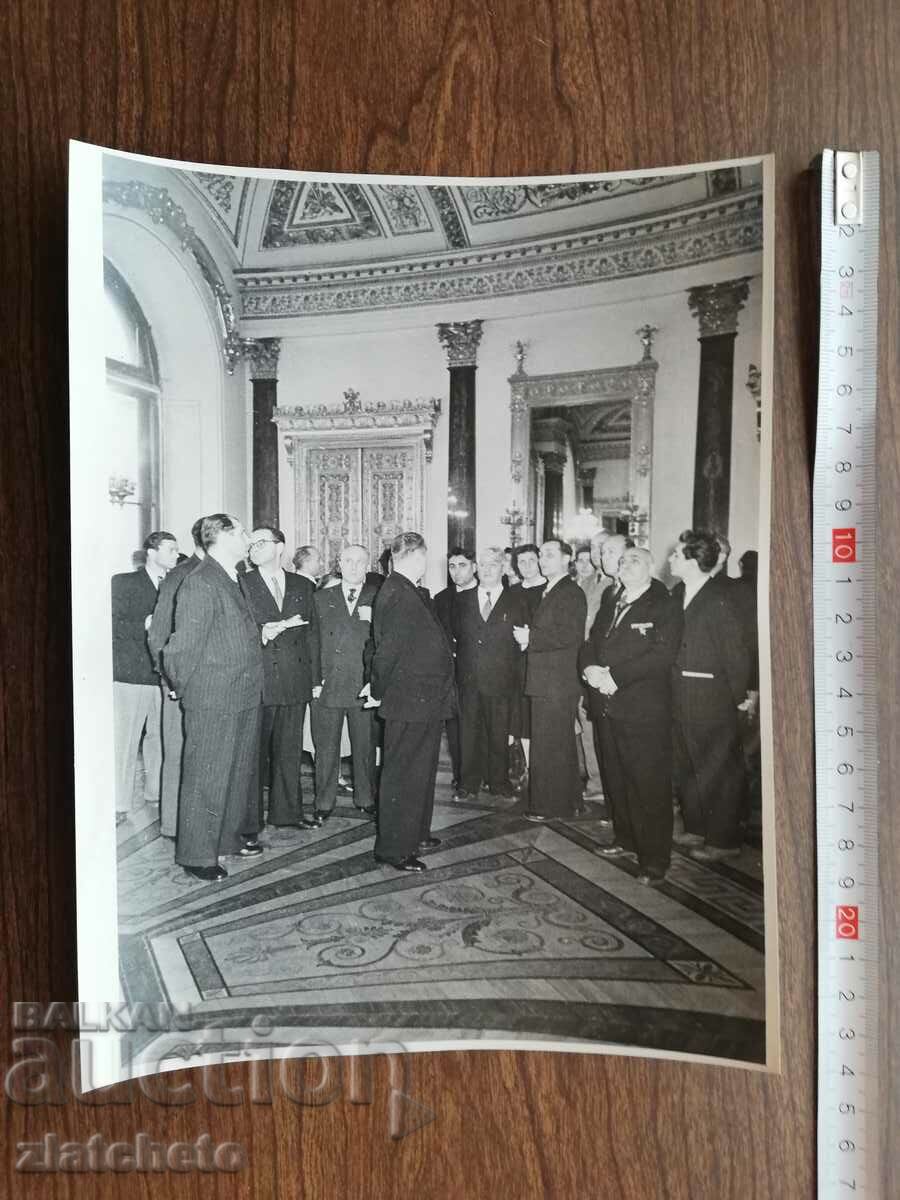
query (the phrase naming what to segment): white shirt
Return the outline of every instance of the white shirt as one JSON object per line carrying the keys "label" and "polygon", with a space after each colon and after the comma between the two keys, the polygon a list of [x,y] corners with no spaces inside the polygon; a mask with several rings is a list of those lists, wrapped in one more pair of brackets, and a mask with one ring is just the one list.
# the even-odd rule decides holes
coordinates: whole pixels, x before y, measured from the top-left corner
{"label": "white shirt", "polygon": [[490,599],[490,608],[492,612],[496,604],[502,594],[503,589],[501,585],[490,589],[478,585],[478,606],[480,611],[483,611],[486,597]]}
{"label": "white shirt", "polygon": [[[270,573],[262,571],[259,572],[276,602],[276,605],[281,609],[286,590],[286,582],[285,573],[283,569],[279,567],[276,571]],[[278,598],[275,591],[275,582],[276,578],[281,591],[281,597],[282,603],[278,604]]]}
{"label": "white shirt", "polygon": [[478,587],[477,581],[473,578],[470,582],[464,585],[454,585],[457,593],[460,593]]}
{"label": "white shirt", "polygon": [[696,581],[692,582],[685,581],[684,608],[686,609],[704,585],[708,582],[711,577],[709,574],[702,574]]}
{"label": "white shirt", "polygon": [[[357,584],[353,585],[349,584],[344,580],[341,580],[341,585],[345,602],[347,604],[348,612],[352,613],[357,605],[363,584]],[[352,603],[349,598],[350,590],[355,594]]]}
{"label": "white shirt", "polygon": [[148,564],[144,567],[155,588],[158,590],[161,583],[167,572],[164,568],[157,567],[154,571]]}

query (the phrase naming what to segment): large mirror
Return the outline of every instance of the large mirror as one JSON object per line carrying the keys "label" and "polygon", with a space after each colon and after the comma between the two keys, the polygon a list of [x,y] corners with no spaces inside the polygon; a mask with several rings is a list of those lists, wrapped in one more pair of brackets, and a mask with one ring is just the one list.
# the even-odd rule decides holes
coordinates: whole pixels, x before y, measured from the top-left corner
{"label": "large mirror", "polygon": [[599,529],[628,534],[641,546],[649,543],[650,530],[654,395],[657,364],[651,354],[654,328],[647,326],[638,331],[645,352],[637,363],[586,371],[531,376],[526,369],[527,345],[516,343],[517,370],[509,379],[511,391],[511,474],[513,491],[510,509],[506,516],[511,544],[561,537],[574,542],[585,542]]}

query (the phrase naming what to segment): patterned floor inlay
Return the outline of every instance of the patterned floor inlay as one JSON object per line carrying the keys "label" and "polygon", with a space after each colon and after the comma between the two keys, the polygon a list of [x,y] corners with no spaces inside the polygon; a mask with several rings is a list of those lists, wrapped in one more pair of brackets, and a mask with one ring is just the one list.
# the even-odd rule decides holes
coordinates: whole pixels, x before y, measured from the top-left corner
{"label": "patterned floor inlay", "polygon": [[402,875],[372,860],[373,823],[344,803],[320,830],[265,830],[263,858],[223,860],[230,877],[217,884],[202,884],[173,864],[173,842],[160,836],[156,810],[137,814],[118,830],[120,958],[127,999],[193,1007],[182,1034],[139,1038],[140,1052],[191,1057],[208,1038],[251,1039],[251,1021],[262,1011],[289,1042],[301,1034],[366,1039],[389,1031],[410,1042],[437,1030],[441,1039],[586,1039],[760,1062],[765,1054],[763,908],[759,852],[746,847],[740,859],[710,868],[676,851],[667,881],[655,889],[639,885],[634,857],[607,859],[597,853],[611,832],[594,819],[531,825],[514,806],[484,797],[465,805],[450,802],[449,773],[441,770],[433,825],[442,845],[425,856],[430,869],[423,875]]}

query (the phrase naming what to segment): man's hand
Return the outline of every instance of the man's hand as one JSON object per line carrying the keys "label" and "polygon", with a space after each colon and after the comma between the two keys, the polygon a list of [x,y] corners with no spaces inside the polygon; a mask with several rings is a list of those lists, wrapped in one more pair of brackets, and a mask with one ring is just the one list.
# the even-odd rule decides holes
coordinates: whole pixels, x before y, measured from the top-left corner
{"label": "man's hand", "polygon": [[359,698],[365,699],[364,709],[369,709],[379,707],[382,701],[374,699],[371,694],[371,687],[369,683],[366,683],[358,694]]}
{"label": "man's hand", "polygon": [[530,634],[530,627],[527,625],[521,626],[513,625],[513,635],[521,650],[525,650],[528,647]]}
{"label": "man's hand", "polygon": [[261,638],[263,646],[276,639],[285,628],[285,622],[276,621],[274,622],[268,622],[263,625],[261,631]]}
{"label": "man's hand", "polygon": [[752,690],[748,690],[745,700],[737,705],[738,710],[744,712],[748,718],[753,718],[758,714],[759,700],[759,691]]}
{"label": "man's hand", "polygon": [[595,689],[600,689],[604,678],[605,668],[596,665],[592,665],[585,668],[583,672],[583,677],[588,685]]}
{"label": "man's hand", "polygon": [[150,614],[145,617],[144,626],[145,630],[149,630],[151,625],[152,619],[152,614]]}
{"label": "man's hand", "polygon": [[280,623],[283,629],[300,627],[311,623],[299,614],[295,614],[294,616],[285,620]]}
{"label": "man's hand", "polygon": [[178,701],[178,696],[175,690],[169,688],[168,693],[168,698],[173,701]]}
{"label": "man's hand", "polygon": [[323,685],[317,685],[312,688],[312,695],[313,699],[317,699],[321,696],[323,689]]}

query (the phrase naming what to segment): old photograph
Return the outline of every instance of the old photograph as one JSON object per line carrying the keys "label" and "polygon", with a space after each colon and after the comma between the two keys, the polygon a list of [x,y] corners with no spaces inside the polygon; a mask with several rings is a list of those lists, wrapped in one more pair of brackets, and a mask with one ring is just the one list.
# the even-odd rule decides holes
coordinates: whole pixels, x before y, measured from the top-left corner
{"label": "old photograph", "polygon": [[259,1050],[289,1053],[299,1042],[363,1046],[381,1039],[415,1049],[499,1047],[639,1053],[778,1069],[778,1028],[768,600],[772,279],[770,158],[621,174],[528,179],[421,179],[278,172],[170,163],[73,144],[70,203],[73,632],[80,998],[166,1006],[183,1013],[178,1026],[128,1039],[109,1079],[202,1063],[205,1055]]}

